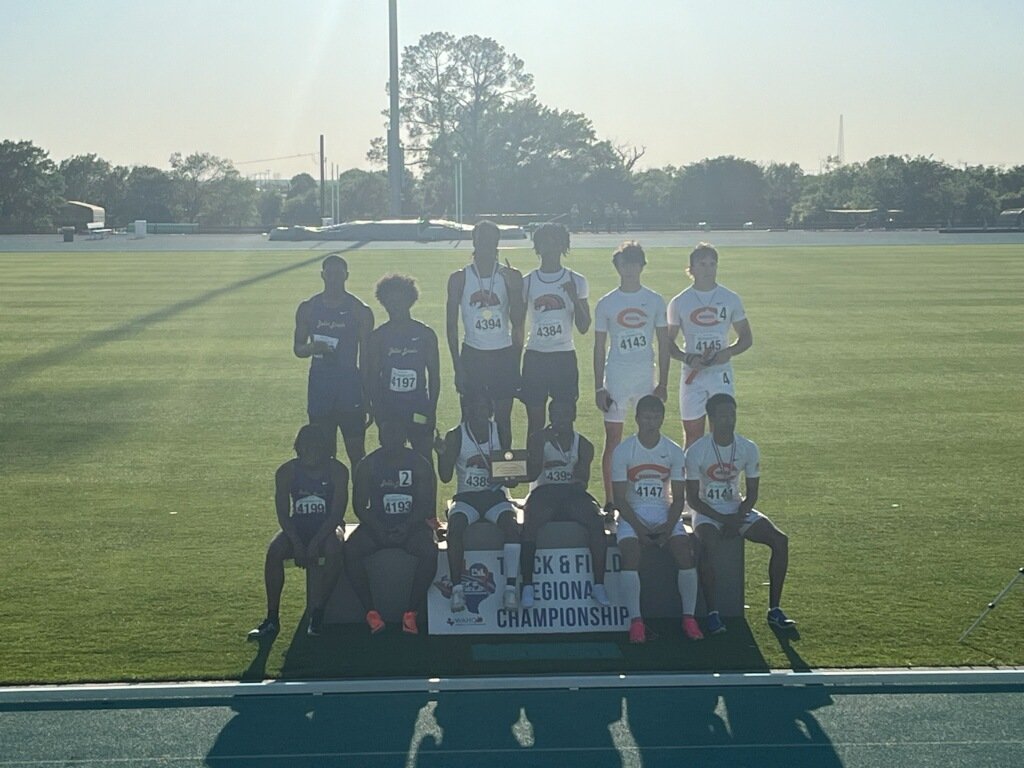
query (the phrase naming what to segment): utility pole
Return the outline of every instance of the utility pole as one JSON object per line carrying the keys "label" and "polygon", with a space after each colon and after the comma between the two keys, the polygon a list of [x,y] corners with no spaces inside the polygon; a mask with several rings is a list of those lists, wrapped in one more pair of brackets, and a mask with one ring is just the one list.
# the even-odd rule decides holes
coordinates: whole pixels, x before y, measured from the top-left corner
{"label": "utility pole", "polygon": [[323,220],[325,211],[325,164],[324,141],[324,136],[322,133],[320,136],[320,216]]}
{"label": "utility pole", "polygon": [[390,118],[387,142],[388,174],[390,193],[390,212],[393,217],[400,217],[402,213],[402,182],[404,161],[400,144],[399,121],[399,69],[397,23],[397,0],[389,0],[389,46],[390,76],[389,80],[390,102],[389,112]]}

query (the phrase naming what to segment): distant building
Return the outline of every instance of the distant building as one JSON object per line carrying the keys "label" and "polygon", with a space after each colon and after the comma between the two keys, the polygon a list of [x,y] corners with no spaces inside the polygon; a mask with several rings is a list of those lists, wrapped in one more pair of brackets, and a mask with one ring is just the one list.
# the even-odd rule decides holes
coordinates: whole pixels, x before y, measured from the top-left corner
{"label": "distant building", "polygon": [[58,226],[73,226],[79,232],[85,232],[90,229],[89,224],[105,226],[105,209],[98,205],[77,201],[67,201],[60,214]]}
{"label": "distant building", "polygon": [[1005,228],[1024,229],[1024,208],[1018,208],[1014,209],[1008,209],[1001,212],[996,221],[996,227]]}

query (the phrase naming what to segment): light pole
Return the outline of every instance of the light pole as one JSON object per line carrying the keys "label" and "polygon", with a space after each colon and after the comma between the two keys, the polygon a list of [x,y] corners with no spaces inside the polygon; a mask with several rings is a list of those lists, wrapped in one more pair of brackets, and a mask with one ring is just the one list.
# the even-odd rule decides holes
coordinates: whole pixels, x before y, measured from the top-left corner
{"label": "light pole", "polygon": [[403,159],[399,131],[399,71],[397,25],[397,0],[389,0],[389,40],[390,76],[389,80],[390,102],[390,121],[387,140],[388,174],[390,193],[390,212],[393,217],[400,217],[402,213],[402,191]]}

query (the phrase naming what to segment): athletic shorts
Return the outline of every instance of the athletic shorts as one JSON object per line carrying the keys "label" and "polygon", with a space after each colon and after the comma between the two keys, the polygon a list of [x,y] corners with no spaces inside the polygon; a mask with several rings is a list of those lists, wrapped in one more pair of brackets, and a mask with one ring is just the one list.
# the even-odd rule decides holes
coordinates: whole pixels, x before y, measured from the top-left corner
{"label": "athletic shorts", "polygon": [[[745,535],[750,528],[760,519],[766,519],[768,518],[753,508],[743,519],[739,529],[740,535]],[[692,526],[695,532],[700,525],[710,525],[714,527],[718,530],[722,530],[722,523],[710,517],[704,515],[694,510]]]}
{"label": "athletic shorts", "polygon": [[[649,528],[653,528],[667,520],[668,509],[659,505],[643,504],[634,508],[638,518]],[[616,531],[616,537],[617,543],[629,538],[640,539],[638,533],[626,520],[619,516],[617,520]],[[681,519],[673,527],[669,537],[684,536],[688,535]],[[638,532],[645,534],[647,530]]]}
{"label": "athletic shorts", "polygon": [[354,372],[349,376],[343,376],[316,374],[311,371],[308,379],[307,396],[307,413],[311,422],[322,422],[333,421],[340,424],[339,414],[363,411],[362,384],[358,371]]}
{"label": "athletic shorts", "polygon": [[453,498],[453,503],[448,512],[448,519],[457,514],[464,515],[470,524],[483,519],[496,524],[500,516],[507,511],[515,511],[514,507],[503,490],[483,490],[481,491],[472,491],[456,494]]}
{"label": "athletic shorts", "polygon": [[637,402],[643,397],[653,393],[654,387],[653,382],[649,380],[618,381],[606,374],[605,381],[605,386],[613,401],[607,412],[603,414],[604,422],[615,423],[622,423],[634,417]]}
{"label": "athletic shorts", "polygon": [[518,395],[521,381],[520,368],[520,359],[517,349],[513,346],[495,350],[479,350],[463,344],[461,355],[461,360],[464,373],[464,394],[475,392],[484,392],[493,402],[512,399]]}
{"label": "athletic shorts", "polygon": [[522,384],[519,397],[521,401],[527,405],[543,405],[547,397],[555,400],[576,402],[579,396],[579,376],[576,352],[571,350],[567,351],[543,352],[528,349],[524,353],[522,363]]}
{"label": "athletic shorts", "polygon": [[600,523],[600,504],[578,484],[552,484],[541,485],[532,490],[527,498],[524,510],[524,522],[527,522],[533,513],[550,510],[552,514],[550,518],[551,522],[562,521],[583,523],[586,519],[591,517]]}
{"label": "athletic shorts", "polygon": [[706,413],[706,403],[711,396],[721,393],[725,393],[735,398],[734,376],[731,365],[726,365],[719,369],[699,371],[692,383],[686,385],[685,376],[681,376],[679,392],[680,413],[682,420],[687,421],[703,418]]}

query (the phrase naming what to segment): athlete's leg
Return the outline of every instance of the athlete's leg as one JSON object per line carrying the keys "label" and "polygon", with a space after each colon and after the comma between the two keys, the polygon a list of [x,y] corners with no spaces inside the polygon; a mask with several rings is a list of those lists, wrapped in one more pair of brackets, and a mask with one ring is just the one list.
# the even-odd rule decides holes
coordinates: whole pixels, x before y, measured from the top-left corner
{"label": "athlete's leg", "polygon": [[285,579],[284,568],[284,561],[294,556],[291,540],[280,530],[273,538],[268,546],[265,559],[264,575],[267,606],[267,616],[276,621],[279,614],[281,596]]}
{"label": "athlete's leg", "polygon": [[717,546],[720,539],[720,532],[715,525],[707,523],[697,525],[695,529],[698,548],[697,559],[699,570],[699,584],[704,597],[706,610],[710,613],[718,610],[715,599],[715,588],[716,582],[714,561],[717,553]]}
{"label": "athlete's leg", "polygon": [[469,523],[467,515],[454,507],[449,513],[447,524],[447,556],[450,577],[453,585],[460,585],[464,567],[464,535]]}
{"label": "athlete's leg", "polygon": [[348,539],[345,544],[344,565],[345,571],[356,595],[359,599],[365,611],[371,611],[375,610],[365,559],[382,548],[368,528],[364,526],[359,526]]}
{"label": "athlete's leg", "polygon": [[616,447],[622,442],[623,423],[605,421],[605,442],[602,457],[602,472],[606,503],[612,502],[614,497],[612,487],[611,474],[612,456]]}
{"label": "athlete's leg", "polygon": [[698,578],[697,571],[694,565],[694,558],[689,537],[685,534],[670,536],[668,547],[678,568],[677,583],[680,595],[683,615],[692,617],[695,612],[698,587]]}
{"label": "athlete's leg", "polygon": [[538,402],[525,402],[527,415],[527,439],[532,435],[544,428],[546,421],[547,398],[545,397]]}
{"label": "athlete's leg", "polygon": [[538,533],[541,528],[550,521],[554,513],[553,506],[542,499],[534,499],[535,490],[527,500],[524,512],[524,521],[520,536],[521,543],[520,564],[520,570],[523,586],[532,585],[533,582]]}
{"label": "athlete's leg", "polygon": [[511,446],[513,441],[512,434],[512,424],[511,417],[513,402],[513,398],[507,398],[494,401],[494,419],[497,429],[500,443],[504,446]]}
{"label": "athlete's leg", "polygon": [[365,454],[366,417],[362,409],[346,410],[339,415],[338,424],[341,431],[350,465],[353,470]]}
{"label": "athlete's leg", "polygon": [[705,429],[706,417],[702,415],[698,418],[689,420],[682,420],[685,443],[685,448],[688,448],[705,434]]}
{"label": "athlete's leg", "polygon": [[496,523],[503,534],[504,540],[503,550],[504,570],[508,585],[514,585],[518,577],[521,554],[520,537],[520,532],[514,509],[503,510],[497,518]]}
{"label": "athlete's leg", "polygon": [[766,517],[761,517],[748,528],[743,534],[744,538],[752,542],[764,544],[770,547],[771,553],[768,569],[769,579],[769,608],[779,608],[783,587],[788,568],[788,536],[780,530]]}
{"label": "athlete's leg", "polygon": [[437,549],[432,532],[425,524],[415,524],[404,544],[405,551],[412,555],[417,559],[407,611],[418,611],[426,605],[427,593],[436,574],[437,568]]}
{"label": "athlete's leg", "polygon": [[[624,600],[631,620],[639,619],[641,616],[640,597],[641,590],[640,579],[638,570],[641,558],[641,544],[634,533],[628,537],[620,537],[618,543],[621,559],[620,583]],[[620,534],[621,532],[622,521],[620,521]]]}
{"label": "athlete's leg", "polygon": [[569,519],[581,525],[587,530],[588,538],[588,546],[591,557],[594,584],[603,584],[606,570],[607,552],[607,535],[597,502],[588,494],[583,494],[581,498],[574,499],[570,504],[568,514]]}
{"label": "athlete's leg", "polygon": [[323,566],[318,562],[310,563],[308,567],[312,576],[310,602],[311,609],[322,611],[326,606],[334,590],[343,567],[343,549],[340,541],[332,534],[324,542],[320,549],[319,555],[324,561]]}

